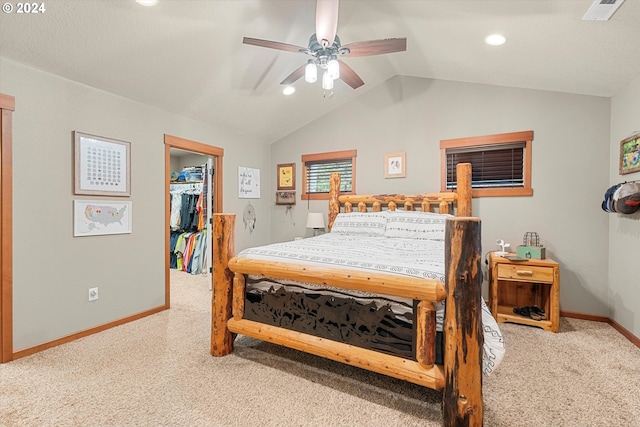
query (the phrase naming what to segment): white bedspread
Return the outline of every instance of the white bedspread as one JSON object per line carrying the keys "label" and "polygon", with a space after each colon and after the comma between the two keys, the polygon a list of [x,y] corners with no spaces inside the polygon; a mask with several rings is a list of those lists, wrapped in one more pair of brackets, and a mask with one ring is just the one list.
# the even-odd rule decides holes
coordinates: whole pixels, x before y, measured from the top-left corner
{"label": "white bedspread", "polygon": [[[423,278],[436,279],[444,283],[444,241],[380,237],[357,236],[334,233],[328,233],[316,237],[245,249],[236,256],[240,258],[331,266],[347,269],[383,272]],[[505,350],[503,338],[497,323],[482,299],[482,316],[484,335],[483,371],[487,376],[494,370],[503,358]],[[338,292],[358,299],[374,297],[388,301],[393,298],[393,312],[400,313],[412,310],[413,301],[405,298],[385,296],[358,291],[353,291],[306,283],[299,283],[298,287],[321,292]],[[443,301],[436,304],[437,331],[442,331],[445,305]]]}
{"label": "white bedspread", "polygon": [[320,265],[331,265],[343,268],[362,270],[371,270],[439,280],[444,282],[444,242],[440,241],[362,236],[356,236],[333,233],[327,233],[316,237],[273,244],[265,246],[246,249],[240,253],[239,257],[249,256],[255,259],[272,260],[279,259],[283,261],[299,263],[310,263]]}

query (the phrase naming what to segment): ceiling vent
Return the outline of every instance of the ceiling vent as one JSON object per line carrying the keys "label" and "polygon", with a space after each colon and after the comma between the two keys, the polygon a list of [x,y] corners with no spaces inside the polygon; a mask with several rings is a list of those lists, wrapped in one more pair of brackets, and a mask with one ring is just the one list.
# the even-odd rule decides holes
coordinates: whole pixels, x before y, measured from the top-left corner
{"label": "ceiling vent", "polygon": [[611,17],[624,1],[625,0],[595,0],[594,2],[583,17],[582,20],[593,21],[608,21]]}

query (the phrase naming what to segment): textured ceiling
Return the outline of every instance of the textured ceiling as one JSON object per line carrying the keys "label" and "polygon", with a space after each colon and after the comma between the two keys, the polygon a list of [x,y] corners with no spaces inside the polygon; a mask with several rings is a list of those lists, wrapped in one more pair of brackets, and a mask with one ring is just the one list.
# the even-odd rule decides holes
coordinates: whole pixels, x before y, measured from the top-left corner
{"label": "textured ceiling", "polygon": [[[307,56],[241,44],[243,36],[267,39],[305,47],[315,27],[315,0],[160,0],[156,7],[142,7],[133,0],[48,0],[45,13],[26,15],[0,13],[0,55],[21,63],[213,125],[229,127],[236,133],[255,136],[270,144],[394,76],[399,75],[528,88],[611,97],[640,74],[640,0],[626,0],[608,22],[581,21],[593,0],[343,0],[340,4],[338,33],[343,43],[393,37],[407,37],[407,52],[363,58],[343,58],[362,78],[366,84],[355,91],[342,82],[337,82],[332,96],[325,97],[319,82],[312,86],[299,79],[294,96],[283,97],[279,83],[306,60]],[[482,42],[486,34],[500,32],[509,39],[503,47],[489,47]]]}

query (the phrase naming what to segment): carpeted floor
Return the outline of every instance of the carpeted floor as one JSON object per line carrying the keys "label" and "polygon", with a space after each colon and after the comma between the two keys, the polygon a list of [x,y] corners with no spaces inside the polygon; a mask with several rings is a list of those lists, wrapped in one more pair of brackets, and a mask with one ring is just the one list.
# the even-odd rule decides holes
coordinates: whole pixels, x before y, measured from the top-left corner
{"label": "carpeted floor", "polygon": [[[441,426],[441,393],[415,385],[245,337],[237,337],[234,354],[221,358],[209,356],[210,320],[210,296],[208,278],[172,271],[172,309],[131,323],[23,358],[0,366],[0,426],[413,426]],[[484,379],[485,426],[571,426],[640,426],[640,350],[606,324],[562,318],[559,335],[520,325],[501,324],[508,350],[503,363],[493,375]]]}

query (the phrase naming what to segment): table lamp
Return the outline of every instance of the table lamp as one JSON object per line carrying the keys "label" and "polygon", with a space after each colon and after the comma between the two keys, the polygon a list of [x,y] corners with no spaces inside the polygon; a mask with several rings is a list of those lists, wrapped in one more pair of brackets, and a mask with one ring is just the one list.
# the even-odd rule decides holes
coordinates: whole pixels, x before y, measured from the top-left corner
{"label": "table lamp", "polygon": [[324,231],[325,225],[323,215],[323,213],[319,212],[308,212],[306,224],[306,228],[314,228],[314,236],[318,236],[318,230],[323,229]]}

